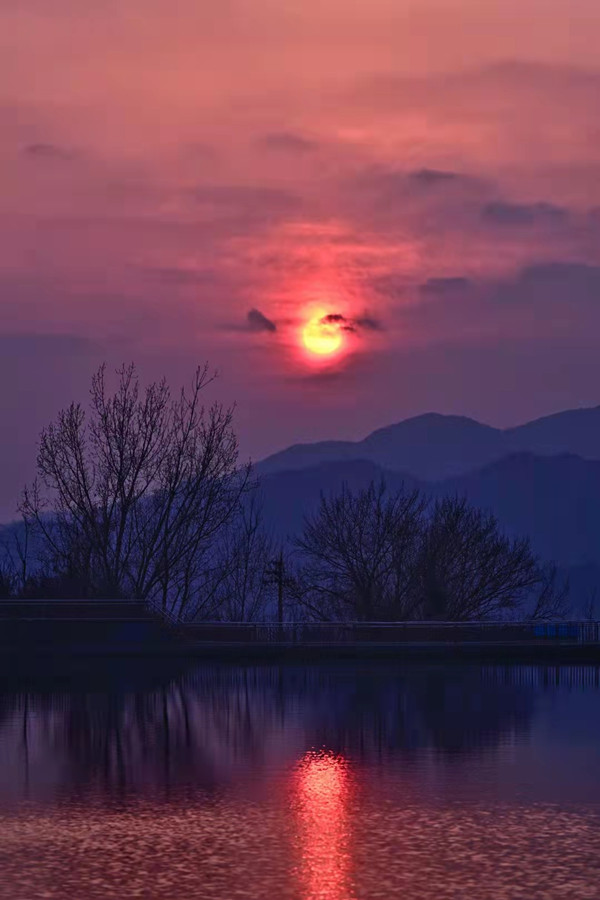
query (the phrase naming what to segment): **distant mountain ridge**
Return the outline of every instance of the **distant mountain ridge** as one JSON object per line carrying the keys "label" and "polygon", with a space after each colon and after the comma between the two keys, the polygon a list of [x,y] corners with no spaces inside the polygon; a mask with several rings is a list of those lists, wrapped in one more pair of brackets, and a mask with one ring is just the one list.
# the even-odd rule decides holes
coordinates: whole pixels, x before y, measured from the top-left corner
{"label": "distant mountain ridge", "polygon": [[434,481],[457,477],[516,453],[530,453],[540,456],[572,454],[588,460],[600,460],[600,406],[565,411],[538,419],[520,426],[507,429],[494,428],[467,417],[428,413],[376,430],[360,441],[326,441],[309,444],[296,444],[257,463],[256,469],[259,475],[303,469],[330,462],[364,460],[391,471],[400,471],[419,479]]}
{"label": "distant mountain ridge", "polygon": [[[574,614],[583,611],[587,597],[596,589],[600,616],[600,407],[590,409],[570,410],[509,429],[497,429],[464,417],[427,414],[378,430],[358,442],[333,441],[296,445],[272,456],[257,465],[265,524],[279,539],[299,534],[305,516],[316,510],[321,493],[335,494],[345,485],[356,491],[368,486],[370,482],[384,480],[390,490],[418,488],[432,498],[450,495],[465,496],[473,504],[494,513],[503,531],[514,536],[530,536],[533,548],[543,559],[555,561],[572,579]],[[18,524],[0,529],[0,541],[10,538]]]}
{"label": "distant mountain ridge", "polygon": [[572,578],[573,613],[584,610],[586,599],[596,588],[600,604],[600,407],[567,410],[508,429],[498,429],[465,417],[428,413],[375,431],[360,441],[330,441],[295,445],[269,457],[257,465],[266,522],[280,536],[298,534],[305,516],[317,508],[320,494],[337,493],[344,483],[356,491],[375,481],[384,480],[391,490],[417,487],[432,498],[448,495],[466,496],[472,504],[494,513],[503,531],[515,536],[529,536],[536,552],[545,559],[554,561]]}
{"label": "distant mountain ridge", "polygon": [[498,520],[502,531],[512,536],[528,536],[536,553],[543,559],[556,562],[571,581],[572,615],[582,615],[590,591],[597,590],[598,603],[597,614],[600,615],[600,461],[583,459],[575,455],[537,456],[530,453],[519,453],[506,457],[463,475],[433,482],[417,479],[409,474],[385,469],[367,460],[346,460],[324,463],[298,470],[288,470],[264,475],[259,482],[265,525],[279,538],[292,537],[300,532],[305,517],[317,510],[321,494],[330,495],[338,493],[343,484],[355,491],[367,487],[371,481],[383,480],[390,491],[418,488],[433,499],[450,495],[465,496],[473,505],[492,512]]}
{"label": "distant mountain ridge", "polygon": [[261,480],[260,491],[267,524],[279,535],[294,535],[300,530],[305,516],[316,509],[321,493],[329,495],[338,493],[344,484],[354,491],[367,487],[371,481],[383,480],[390,491],[418,489],[432,498],[452,495],[465,496],[473,505],[494,512],[504,532],[517,536],[529,536],[536,552],[565,566],[600,564],[600,461],[589,461],[573,455],[539,457],[532,454],[515,454],[463,476],[432,482],[416,479],[408,474],[386,470],[368,461],[356,460],[322,464],[301,470],[291,470],[266,475]]}

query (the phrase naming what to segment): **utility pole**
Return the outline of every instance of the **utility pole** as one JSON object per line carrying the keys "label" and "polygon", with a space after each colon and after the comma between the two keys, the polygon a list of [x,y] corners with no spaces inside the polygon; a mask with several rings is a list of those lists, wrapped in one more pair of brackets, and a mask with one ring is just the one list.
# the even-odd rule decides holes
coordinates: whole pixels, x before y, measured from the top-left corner
{"label": "utility pole", "polygon": [[283,612],[284,586],[286,582],[284,555],[281,549],[278,556],[272,560],[271,565],[267,568],[263,584],[277,585],[277,596],[278,600],[277,615],[280,636],[282,634],[283,626]]}
{"label": "utility pole", "polygon": [[283,598],[284,576],[284,570],[283,551],[280,552],[277,562],[277,577],[278,599],[278,620],[279,628],[282,629],[283,625]]}

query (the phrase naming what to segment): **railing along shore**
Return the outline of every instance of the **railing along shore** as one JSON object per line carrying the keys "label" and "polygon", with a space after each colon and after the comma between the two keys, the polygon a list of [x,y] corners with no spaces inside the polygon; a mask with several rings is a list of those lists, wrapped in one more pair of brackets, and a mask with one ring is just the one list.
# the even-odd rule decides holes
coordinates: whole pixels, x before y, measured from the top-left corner
{"label": "railing along shore", "polygon": [[317,622],[208,622],[185,623],[144,601],[126,600],[85,600],[18,600],[0,601],[0,646],[7,650],[23,646],[40,647],[121,648],[130,647],[142,653],[169,643],[171,649],[184,645],[189,649],[247,648],[252,652],[304,647],[344,653],[352,649],[388,653],[400,646],[406,650],[424,648],[446,652],[465,650],[514,648],[509,652],[539,648],[551,653],[553,648],[567,651],[600,653],[600,623],[595,621],[499,621]]}
{"label": "railing along shore", "polygon": [[185,634],[197,641],[238,643],[333,644],[377,643],[382,644],[405,643],[495,643],[501,644],[542,643],[600,644],[600,622],[575,621],[565,622],[429,622],[362,622],[328,623],[287,622],[281,623],[195,623],[181,626]]}

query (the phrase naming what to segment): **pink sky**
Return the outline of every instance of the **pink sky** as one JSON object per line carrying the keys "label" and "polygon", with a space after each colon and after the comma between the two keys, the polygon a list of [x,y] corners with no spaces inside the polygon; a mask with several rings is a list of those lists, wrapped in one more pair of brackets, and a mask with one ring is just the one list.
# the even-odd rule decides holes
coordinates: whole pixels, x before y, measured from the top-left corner
{"label": "pink sky", "polygon": [[[257,457],[297,440],[360,436],[375,427],[427,410],[468,414],[495,424],[509,424],[567,407],[600,403],[600,15],[594,0],[226,0],[213,4],[196,0],[0,0],[0,405],[3,415],[0,520],[11,513],[23,482],[33,474],[36,435],[62,404],[84,395],[91,371],[101,362],[137,361],[144,374],[182,382],[205,358],[222,373],[216,393],[226,401],[236,400],[243,452]],[[301,329],[316,308],[352,322],[343,353],[319,365],[300,349]]]}

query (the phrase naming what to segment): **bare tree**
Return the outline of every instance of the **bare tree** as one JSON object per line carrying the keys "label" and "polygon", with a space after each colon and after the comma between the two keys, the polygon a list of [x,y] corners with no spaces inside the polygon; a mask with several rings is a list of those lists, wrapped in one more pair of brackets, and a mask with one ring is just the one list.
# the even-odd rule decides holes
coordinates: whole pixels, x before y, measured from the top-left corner
{"label": "bare tree", "polygon": [[503,535],[494,516],[469,505],[465,499],[445,498],[436,502],[424,533],[419,565],[422,603],[420,617],[427,619],[452,620],[468,620],[524,614],[527,603],[536,593],[540,613],[551,606],[556,596],[555,578],[544,572],[532,550],[528,539],[511,539]]}
{"label": "bare tree", "polygon": [[29,523],[22,521],[13,523],[0,529],[0,596],[9,597],[22,595],[31,577],[30,565],[32,556],[31,537],[31,529]]}
{"label": "bare tree", "polygon": [[11,599],[15,593],[15,582],[13,573],[8,565],[4,561],[0,561],[0,600]]}
{"label": "bare tree", "polygon": [[561,619],[566,617],[569,610],[569,597],[570,589],[569,578],[560,576],[557,566],[552,563],[539,567],[539,580],[533,592],[531,608],[527,617],[531,620],[541,621]]}
{"label": "bare tree", "polygon": [[16,584],[16,576],[14,562],[10,549],[10,541],[7,537],[6,533],[9,529],[0,527],[0,600],[5,599],[9,599],[14,596]]}
{"label": "bare tree", "polygon": [[221,549],[221,581],[217,590],[219,616],[229,621],[244,622],[256,621],[264,617],[270,594],[266,573],[274,551],[273,540],[263,526],[261,508],[254,494],[242,507],[239,516],[232,520],[226,531]]}
{"label": "bare tree", "polygon": [[366,489],[355,494],[345,486],[339,496],[327,497],[322,494],[318,511],[305,521],[304,531],[296,543],[301,559],[299,600],[315,617],[323,620],[350,618],[361,620],[378,619],[398,620],[412,616],[415,599],[416,562],[426,502],[417,491],[388,494],[384,484],[372,484]]}
{"label": "bare tree", "polygon": [[151,600],[167,612],[183,618],[192,609],[206,581],[215,542],[237,511],[248,482],[249,470],[238,466],[238,443],[232,428],[232,411],[217,404],[205,408],[201,399],[213,379],[206,366],[197,370],[190,389],[173,398],[165,379],[142,390],[134,365],[118,369],[118,384],[113,394],[107,392],[104,365],[93,378],[89,412],[79,404],[72,404],[42,433],[38,456],[38,479],[25,490],[21,508],[26,522],[36,528],[46,567],[86,585],[90,596],[131,597]]}
{"label": "bare tree", "polygon": [[426,619],[458,621],[513,617],[536,619],[556,618],[565,614],[569,584],[560,582],[556,567],[542,565],[532,550],[528,539],[511,539],[502,534],[494,516],[470,506],[465,499],[444,498],[431,506],[419,492],[388,494],[383,484],[355,493],[345,488],[337,497],[322,497],[317,513],[306,521],[304,531],[296,543],[300,561],[296,595],[299,603],[316,618],[324,620],[348,619],[384,621]]}
{"label": "bare tree", "polygon": [[597,620],[598,589],[596,585],[588,589],[583,608],[583,615],[584,619],[591,622]]}

